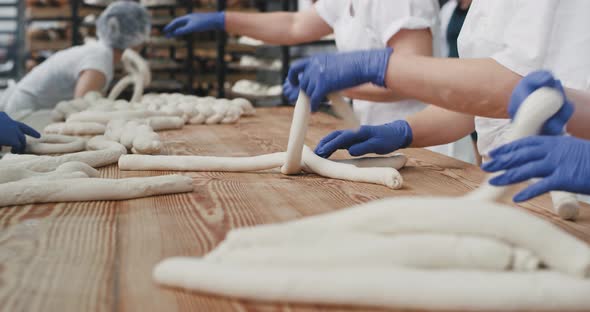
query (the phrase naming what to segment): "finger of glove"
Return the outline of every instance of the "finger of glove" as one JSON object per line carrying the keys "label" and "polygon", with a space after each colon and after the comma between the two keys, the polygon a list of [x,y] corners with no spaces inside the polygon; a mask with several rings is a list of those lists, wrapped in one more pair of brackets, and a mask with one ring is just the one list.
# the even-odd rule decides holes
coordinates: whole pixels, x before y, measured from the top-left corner
{"label": "finger of glove", "polygon": [[182,36],[195,32],[195,30],[193,26],[190,23],[186,25],[177,29],[173,32],[173,35],[177,37]]}
{"label": "finger of glove", "polygon": [[308,65],[310,60],[306,59],[305,60],[301,60],[294,63],[290,68],[288,74],[288,79],[291,84],[295,87],[300,86],[300,74],[304,72]]}
{"label": "finger of glove", "polygon": [[502,170],[507,170],[522,166],[524,164],[543,159],[546,155],[546,151],[536,146],[532,147],[527,146],[511,152],[496,157],[492,160],[482,165],[482,169],[488,172],[496,172]]}
{"label": "finger of glove", "polygon": [[188,22],[187,18],[185,17],[182,17],[175,19],[166,26],[163,30],[165,33],[169,33],[177,29],[177,28],[185,26]]}
{"label": "finger of glove", "polygon": [[529,163],[528,163],[516,168],[511,169],[505,172],[499,176],[491,179],[489,183],[496,186],[504,186],[522,182],[529,180],[533,178],[543,178],[551,174],[553,170],[552,168],[553,164],[548,164],[545,160],[541,160]]}
{"label": "finger of glove", "polygon": [[495,158],[500,157],[501,155],[510,153],[526,147],[540,146],[544,143],[545,137],[535,136],[533,137],[529,137],[515,141],[499,147],[491,151],[489,154],[490,157]]}
{"label": "finger of glove", "polygon": [[548,177],[537,182],[529,186],[514,196],[513,200],[518,203],[523,202],[544,194],[551,191],[555,190],[554,184],[555,185],[554,181],[552,177]]}
{"label": "finger of glove", "polygon": [[383,145],[384,141],[376,138],[372,138],[366,141],[352,145],[348,150],[350,155],[356,157],[365,155],[370,153],[374,153],[384,155],[382,154],[387,154],[390,152],[385,152],[385,150],[389,150],[388,147]]}
{"label": "finger of glove", "polygon": [[[314,151],[317,155],[325,158],[326,153],[323,152],[324,148],[324,146],[336,138],[344,132],[343,130],[339,130],[331,133],[326,136],[327,137],[322,138],[316,147]],[[329,154],[328,157],[330,156]]]}
{"label": "finger of glove", "polygon": [[351,131],[345,131],[329,142],[325,144],[319,152],[323,155],[331,155],[338,150],[343,149],[347,149],[351,146],[359,142],[359,134]]}
{"label": "finger of glove", "polygon": [[41,134],[31,127],[23,123],[19,122],[17,122],[17,124],[20,130],[25,134],[35,138],[40,138],[41,136]]}

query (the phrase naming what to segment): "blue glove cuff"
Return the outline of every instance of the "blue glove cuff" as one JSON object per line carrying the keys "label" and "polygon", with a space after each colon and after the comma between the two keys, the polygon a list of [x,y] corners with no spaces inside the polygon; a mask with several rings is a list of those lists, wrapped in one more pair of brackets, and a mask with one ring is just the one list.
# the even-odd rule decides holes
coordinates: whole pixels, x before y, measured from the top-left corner
{"label": "blue glove cuff", "polygon": [[413,140],[413,132],[409,124],[406,120],[397,120],[393,122],[385,125],[385,126],[389,127],[405,139],[399,148],[406,148],[410,146],[412,144]]}
{"label": "blue glove cuff", "polygon": [[385,82],[388,69],[388,65],[391,54],[395,51],[390,47],[389,47],[382,50],[375,52],[374,56],[369,60],[370,64],[366,68],[376,68],[380,70],[375,78],[371,80],[372,83],[381,87],[386,87]]}
{"label": "blue glove cuff", "polygon": [[224,11],[218,13],[219,15],[218,19],[217,20],[219,24],[216,26],[221,29],[226,30],[226,12]]}

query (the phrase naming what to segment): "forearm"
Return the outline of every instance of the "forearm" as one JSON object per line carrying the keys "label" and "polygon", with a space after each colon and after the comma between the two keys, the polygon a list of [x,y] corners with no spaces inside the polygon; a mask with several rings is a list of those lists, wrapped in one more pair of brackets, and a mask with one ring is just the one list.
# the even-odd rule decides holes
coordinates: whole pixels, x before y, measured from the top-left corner
{"label": "forearm", "polygon": [[353,99],[369,101],[376,102],[396,102],[401,101],[407,99],[397,95],[391,90],[379,87],[372,84],[366,84],[357,87],[345,90],[343,93],[345,96]]}
{"label": "forearm", "polygon": [[226,29],[229,33],[247,36],[272,44],[283,45],[290,45],[317,40],[326,35],[330,34],[333,31],[313,9],[295,13],[287,12],[259,13],[249,13],[235,12],[227,11],[225,17]]}
{"label": "forearm", "polygon": [[522,77],[504,67],[492,59],[448,59],[424,57],[405,54],[398,54],[394,52],[389,61],[386,77],[386,86],[399,97],[412,98],[450,110],[471,115],[496,118],[508,118],[507,107],[513,89]]}
{"label": "forearm", "polygon": [[106,83],[106,79],[103,73],[93,70],[86,70],[80,74],[75,88],[74,95],[75,98],[80,98],[88,93],[93,91],[100,92],[104,89]]}
{"label": "forearm", "polygon": [[440,145],[454,142],[468,135],[474,131],[474,120],[473,116],[463,114],[446,110],[435,106],[429,106],[428,108],[406,119],[412,130],[413,136],[413,140],[410,147],[426,147]]}
{"label": "forearm", "polygon": [[571,89],[567,89],[566,91],[569,99],[573,102],[575,106],[575,110],[574,114],[570,120],[567,125],[567,129],[569,133],[577,137],[590,140],[590,93]]}

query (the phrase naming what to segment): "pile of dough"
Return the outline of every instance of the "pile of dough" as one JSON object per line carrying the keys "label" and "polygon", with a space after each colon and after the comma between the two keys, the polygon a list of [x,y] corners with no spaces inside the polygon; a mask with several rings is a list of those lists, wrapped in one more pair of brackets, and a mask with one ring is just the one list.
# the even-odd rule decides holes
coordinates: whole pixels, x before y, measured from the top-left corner
{"label": "pile of dough", "polygon": [[282,85],[268,86],[255,81],[249,80],[239,80],[234,84],[232,88],[232,92],[236,93],[250,96],[263,97],[278,97],[282,95]]}
{"label": "pile of dough", "polygon": [[[395,189],[401,188],[404,180],[397,170],[401,168],[406,164],[407,158],[401,154],[390,157],[357,159],[346,162],[341,162],[326,160],[314,154],[304,143],[310,111],[310,104],[308,96],[301,92],[294,111],[287,149],[287,152],[270,154],[251,157],[216,157],[194,156],[164,156],[130,155],[123,156],[119,161],[119,169],[124,170],[206,171],[243,172],[265,170],[281,167],[281,172],[288,175],[299,174],[304,171],[318,174],[326,177],[351,181],[379,184]],[[335,105],[346,105],[345,109],[350,109],[347,103],[341,102]]]}
{"label": "pile of dough", "polygon": [[[154,268],[153,277],[158,283],[220,295],[254,300],[322,304],[352,305],[415,309],[487,311],[590,311],[590,246],[549,222],[522,210],[495,203],[505,192],[505,188],[494,188],[487,184],[463,198],[393,198],[375,201],[336,212],[285,223],[233,230],[220,245],[203,258],[172,258],[163,261]],[[552,89],[539,89],[524,102],[513,128],[515,139],[539,127],[562,106],[563,97]],[[289,141],[290,147],[299,144],[298,139]],[[301,122],[294,117],[294,126]]]}
{"label": "pile of dough", "polygon": [[466,199],[440,198],[395,198],[377,201],[328,214],[285,223],[232,230],[219,246],[203,258],[173,258],[162,261],[153,271],[154,280],[164,285],[185,288],[213,294],[253,300],[423,309],[504,311],[509,310],[572,310],[581,311],[590,309],[588,294],[590,290],[590,246],[550,223],[518,209],[493,203]]}
{"label": "pile of dough", "polygon": [[[118,179],[98,179],[98,172],[94,169],[116,163],[121,156],[127,152],[126,148],[120,144],[101,136],[94,137],[87,142],[78,138],[71,138],[60,136],[46,137],[44,142],[32,142],[27,145],[27,149],[53,153],[69,153],[61,156],[44,156],[7,154],[0,161],[0,207],[7,206],[39,203],[106,200],[123,200],[158,195],[188,192],[193,191],[192,178],[176,175],[142,178]],[[84,151],[73,152],[71,145],[81,142],[85,145]]]}

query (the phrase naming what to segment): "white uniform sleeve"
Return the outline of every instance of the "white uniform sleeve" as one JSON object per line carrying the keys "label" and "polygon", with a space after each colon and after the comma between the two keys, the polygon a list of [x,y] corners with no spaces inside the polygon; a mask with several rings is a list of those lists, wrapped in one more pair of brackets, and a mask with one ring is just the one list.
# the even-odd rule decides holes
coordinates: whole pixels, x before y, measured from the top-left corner
{"label": "white uniform sleeve", "polygon": [[106,81],[105,89],[109,86],[113,78],[113,58],[112,53],[106,53],[108,52],[101,47],[96,49],[90,50],[90,53],[81,58],[74,72],[76,79],[83,71],[88,70],[95,70],[104,74]]}
{"label": "white uniform sleeve", "polygon": [[315,3],[315,8],[318,14],[330,27],[334,28],[335,24],[339,18],[339,14],[343,10],[339,7],[348,2],[343,0],[320,0]]}
{"label": "white uniform sleeve", "polygon": [[403,29],[432,29],[433,33],[438,31],[438,22],[439,6],[438,1],[434,0],[372,0],[370,6],[370,11],[367,16],[373,17],[367,21],[375,32],[380,34],[380,39],[386,45],[394,35]]}
{"label": "white uniform sleeve", "polygon": [[502,33],[493,34],[498,38],[497,43],[504,47],[490,57],[502,65],[518,74],[523,76],[535,70],[543,68],[545,62],[548,49],[552,43],[552,38],[554,35],[555,16],[559,5],[559,1],[547,0],[539,0],[535,1],[520,1],[511,3],[512,7],[505,7],[506,11],[502,14],[499,10],[495,11],[496,16],[492,16],[492,19],[498,15],[504,15],[503,18],[493,19],[507,24],[501,25],[495,24],[496,29],[502,29]]}

